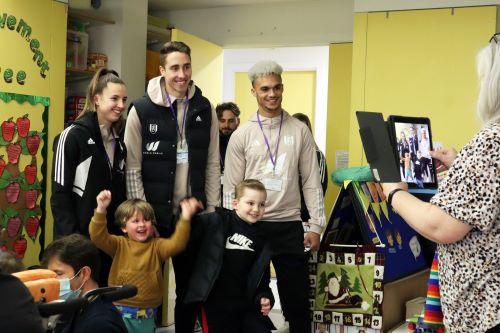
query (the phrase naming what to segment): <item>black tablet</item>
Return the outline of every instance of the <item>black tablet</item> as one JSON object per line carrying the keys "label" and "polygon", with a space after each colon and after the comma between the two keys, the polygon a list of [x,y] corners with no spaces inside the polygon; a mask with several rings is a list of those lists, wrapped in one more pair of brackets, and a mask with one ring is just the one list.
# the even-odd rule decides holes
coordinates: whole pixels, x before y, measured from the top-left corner
{"label": "black tablet", "polygon": [[411,188],[437,188],[437,181],[435,164],[429,152],[433,149],[430,121],[428,118],[395,116],[393,115],[388,118],[389,133],[394,153],[395,154],[401,181],[407,182]]}
{"label": "black tablet", "polygon": [[359,127],[359,131],[366,158],[370,166],[374,179],[378,182],[399,182],[400,176],[398,166],[390,139],[387,125],[383,117],[382,113],[361,111],[356,111]]}

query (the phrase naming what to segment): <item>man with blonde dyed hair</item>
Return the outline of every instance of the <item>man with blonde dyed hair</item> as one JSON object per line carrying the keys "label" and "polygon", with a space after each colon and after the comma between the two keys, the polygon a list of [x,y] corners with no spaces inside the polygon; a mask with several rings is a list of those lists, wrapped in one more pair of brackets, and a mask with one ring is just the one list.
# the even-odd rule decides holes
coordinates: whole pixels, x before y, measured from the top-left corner
{"label": "man with blonde dyed hair", "polygon": [[[249,121],[238,128],[232,135],[227,148],[223,196],[224,206],[230,209],[236,185],[246,178],[259,179],[264,185],[268,194],[265,214],[257,229],[271,244],[275,254],[272,258],[278,281],[278,289],[285,317],[290,324],[290,333],[303,333],[312,330],[309,318],[308,290],[307,249],[317,250],[319,246],[319,238],[325,222],[323,195],[313,139],[308,127],[282,109],[283,84],[281,79],[282,67],[273,61],[260,61],[249,70],[249,77],[252,83],[251,91],[258,103],[258,111]],[[310,213],[309,230],[304,231],[300,213],[300,185],[303,191],[306,205]],[[299,186],[299,173],[302,177],[302,182]]]}

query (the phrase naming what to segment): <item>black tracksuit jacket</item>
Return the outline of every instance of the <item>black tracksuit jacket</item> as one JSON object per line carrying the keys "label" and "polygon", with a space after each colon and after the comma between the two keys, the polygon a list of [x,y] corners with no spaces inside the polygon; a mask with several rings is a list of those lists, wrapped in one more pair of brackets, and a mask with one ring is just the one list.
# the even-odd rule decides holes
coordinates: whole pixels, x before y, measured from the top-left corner
{"label": "black tracksuit jacket", "polygon": [[112,192],[112,202],[107,211],[108,231],[114,234],[120,234],[119,228],[114,225],[114,213],[118,205],[126,199],[125,172],[126,150],[121,132],[115,144],[115,151],[112,170],[110,169],[99,126],[96,112],[90,112],[78,119],[55,138],[53,148],[54,153],[52,175],[52,187],[51,206],[54,219],[54,238],[74,233],[89,235],[88,227],[96,205],[96,197],[99,192],[106,189]]}

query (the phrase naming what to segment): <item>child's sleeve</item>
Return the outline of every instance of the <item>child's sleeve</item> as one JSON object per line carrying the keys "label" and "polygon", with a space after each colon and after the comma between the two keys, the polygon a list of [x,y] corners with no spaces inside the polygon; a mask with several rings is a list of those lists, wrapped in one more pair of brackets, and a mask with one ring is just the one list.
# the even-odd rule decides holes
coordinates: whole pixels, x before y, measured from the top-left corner
{"label": "child's sleeve", "polygon": [[268,265],[264,272],[259,284],[258,287],[254,301],[257,308],[260,309],[261,307],[261,303],[260,301],[262,297],[266,298],[270,300],[271,308],[275,305],[274,304],[275,300],[271,289],[269,285],[270,283],[270,266]]}
{"label": "child's sleeve", "polygon": [[156,239],[157,245],[157,250],[164,261],[173,256],[183,251],[186,247],[189,237],[191,227],[190,225],[190,221],[186,220],[181,217],[176,224],[175,231],[170,238],[166,238]]}
{"label": "child's sleeve", "polygon": [[94,215],[89,225],[89,231],[90,237],[92,241],[96,246],[107,254],[113,257],[116,251],[119,241],[119,236],[109,234],[107,229],[107,225],[106,214],[99,213],[94,210]]}

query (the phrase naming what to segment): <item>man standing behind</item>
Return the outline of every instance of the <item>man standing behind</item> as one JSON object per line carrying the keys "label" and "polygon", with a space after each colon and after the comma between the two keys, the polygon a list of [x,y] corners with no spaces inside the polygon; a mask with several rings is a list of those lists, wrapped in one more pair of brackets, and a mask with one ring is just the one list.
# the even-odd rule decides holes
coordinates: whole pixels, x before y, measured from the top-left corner
{"label": "man standing behind", "polygon": [[216,111],[219,123],[219,141],[220,157],[221,173],[223,176],[224,170],[224,164],[227,147],[230,138],[233,132],[235,131],[239,124],[239,119],[240,111],[238,107],[235,103],[231,102],[217,104]]}
{"label": "man standing behind", "polygon": [[[128,149],[127,164],[127,197],[144,199],[153,206],[157,220],[157,227],[161,237],[168,237],[173,233],[175,216],[179,211],[179,202],[189,196],[193,196],[202,202],[207,211],[212,211],[219,204],[220,192],[220,179],[218,126],[216,115],[208,99],[202,96],[202,92],[191,80],[192,74],[190,48],[182,42],[173,41],[165,44],[160,51],[160,76],[154,78],[149,81],[146,95],[133,102],[127,120],[125,132],[125,143]],[[187,251],[173,258],[177,295],[175,311],[176,332],[193,332],[195,314],[193,309],[183,308],[182,303],[187,285],[193,259]]]}
{"label": "man standing behind", "polygon": [[[224,207],[230,209],[236,185],[246,178],[258,179],[265,185],[268,195],[265,214],[257,229],[271,244],[275,254],[272,259],[277,275],[279,294],[285,317],[290,324],[290,333],[302,333],[311,331],[311,324],[309,319],[307,254],[304,249],[318,250],[320,234],[325,224],[325,218],[322,187],[320,182],[319,169],[312,135],[306,125],[291,116],[281,108],[283,88],[281,76],[282,67],[273,61],[264,61],[256,64],[249,70],[249,77],[252,83],[252,93],[256,98],[258,105],[258,111],[250,120],[233,133],[228,145],[226,159],[223,197]],[[304,235],[300,212],[300,186],[302,186],[305,202],[310,214],[309,229]],[[299,173],[302,177],[302,184],[299,185]]]}
{"label": "man standing behind", "polygon": [[411,125],[410,130],[409,147],[410,145],[410,155],[412,163],[414,164],[417,158],[417,151],[419,150],[419,146],[418,137],[414,125]]}

